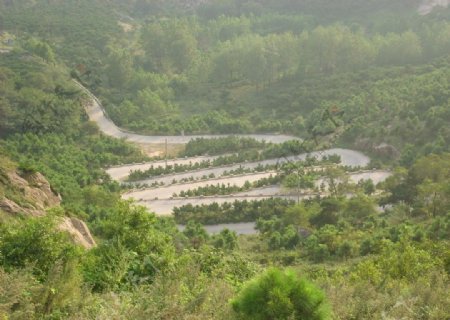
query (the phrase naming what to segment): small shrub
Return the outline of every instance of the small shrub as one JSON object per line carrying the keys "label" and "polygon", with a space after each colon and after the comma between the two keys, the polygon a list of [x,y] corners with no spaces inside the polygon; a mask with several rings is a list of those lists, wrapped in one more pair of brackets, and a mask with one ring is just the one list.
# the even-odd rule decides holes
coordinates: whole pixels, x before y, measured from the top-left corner
{"label": "small shrub", "polygon": [[297,276],[293,271],[284,271],[274,268],[268,270],[260,276],[246,284],[242,290],[232,302],[232,306],[235,312],[243,319],[251,319],[255,320],[264,319],[298,319],[319,320],[330,319],[330,309],[325,301],[325,297],[321,290],[317,288],[306,280]]}

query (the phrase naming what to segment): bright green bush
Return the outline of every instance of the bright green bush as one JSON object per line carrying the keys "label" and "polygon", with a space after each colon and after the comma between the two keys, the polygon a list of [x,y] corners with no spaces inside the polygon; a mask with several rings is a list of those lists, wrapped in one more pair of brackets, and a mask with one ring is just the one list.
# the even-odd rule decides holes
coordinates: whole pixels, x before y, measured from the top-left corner
{"label": "bright green bush", "polygon": [[283,271],[273,268],[268,270],[260,276],[246,284],[242,290],[232,302],[233,308],[241,319],[257,320],[296,319],[320,320],[331,319],[331,313],[329,307],[325,301],[325,297],[321,290],[317,288],[306,280],[297,276],[293,271]]}

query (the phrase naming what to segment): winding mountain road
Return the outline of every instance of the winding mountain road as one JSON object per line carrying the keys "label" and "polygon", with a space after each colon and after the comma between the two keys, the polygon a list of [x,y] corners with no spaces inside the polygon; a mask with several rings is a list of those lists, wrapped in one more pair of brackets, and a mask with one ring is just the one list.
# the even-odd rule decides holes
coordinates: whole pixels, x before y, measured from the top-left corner
{"label": "winding mountain road", "polygon": [[[210,168],[187,172],[154,177],[138,181],[126,182],[129,185],[141,185],[145,184],[150,185],[156,182],[161,183],[165,185],[169,184],[174,180],[179,181],[192,177],[196,179],[213,174],[216,177],[220,177],[227,171],[241,169],[254,169],[259,166],[283,164],[289,161],[293,162],[298,161],[305,160],[307,156],[314,157],[321,159],[321,157],[331,155],[339,155],[341,158],[341,164],[345,166],[356,167],[365,167],[370,163],[370,159],[360,152],[347,149],[334,148],[310,153],[305,153],[298,155],[281,158],[270,159],[261,161],[240,163]],[[138,170],[146,170],[152,166],[156,167],[160,166],[164,166],[164,161],[156,161],[142,164],[127,165],[114,167],[107,170],[111,177],[116,180],[123,180],[131,171]],[[197,157],[174,160],[170,160],[167,164],[184,164],[200,162],[203,160],[212,160],[218,157]]]}
{"label": "winding mountain road", "polygon": [[91,98],[91,103],[88,104],[85,109],[91,121],[96,122],[100,130],[105,134],[116,138],[123,139],[139,144],[163,144],[167,142],[169,144],[186,144],[193,139],[202,138],[216,138],[232,136],[252,138],[259,141],[264,141],[274,143],[282,143],[291,140],[301,140],[297,137],[285,135],[246,134],[224,135],[198,135],[176,136],[149,136],[132,133],[118,127],[110,120],[100,102],[90,91],[81,84],[74,80],[75,84]]}
{"label": "winding mountain road", "polygon": [[[297,161],[304,160],[308,155],[319,159],[325,155],[340,155],[342,165],[353,167],[365,167],[370,163],[370,159],[360,152],[346,149],[335,148],[327,150],[287,157],[253,162],[240,163],[232,165],[202,169],[194,171],[160,176],[134,182],[126,182],[131,185],[159,183],[165,186],[131,191],[122,195],[124,199],[133,198],[140,204],[145,206],[159,215],[171,215],[173,208],[189,204],[196,205],[203,204],[233,202],[237,200],[257,200],[274,197],[278,197],[297,200],[298,196],[287,193],[279,186],[271,186],[247,191],[226,196],[220,196],[189,198],[172,198],[172,194],[206,185],[217,184],[227,184],[241,186],[247,181],[251,182],[276,174],[272,171],[234,176],[223,176],[226,171],[235,170],[239,168],[253,169],[259,166],[282,164],[288,161]],[[117,138],[121,138],[140,145],[165,143],[172,144],[185,144],[195,138],[212,138],[225,137],[231,135],[203,135],[181,136],[149,136],[132,133],[118,127],[109,119],[97,98],[87,89],[79,83],[75,81],[78,87],[91,98],[90,103],[85,108],[90,120],[96,123],[101,131],[105,134]],[[115,180],[122,181],[129,175],[131,171],[138,170],[144,171],[152,167],[165,166],[166,160],[159,160],[145,163],[129,164],[109,168],[107,172]],[[237,137],[247,137],[272,143],[281,143],[291,140],[301,140],[300,138],[286,135],[254,134],[238,134]],[[350,174],[350,179],[356,182],[362,179],[371,179],[376,183],[383,181],[389,176],[391,172],[378,170]],[[208,160],[215,160],[218,156],[203,157],[197,157],[167,160],[168,165],[196,163]],[[230,224],[225,226],[240,233],[254,233],[254,224]],[[179,182],[183,179],[199,179],[213,175],[214,178],[186,183],[172,184],[174,180]],[[212,232],[221,231],[221,226],[209,226]],[[300,194],[300,198],[308,198],[315,195],[308,193]],[[321,183],[320,179],[317,183]]]}

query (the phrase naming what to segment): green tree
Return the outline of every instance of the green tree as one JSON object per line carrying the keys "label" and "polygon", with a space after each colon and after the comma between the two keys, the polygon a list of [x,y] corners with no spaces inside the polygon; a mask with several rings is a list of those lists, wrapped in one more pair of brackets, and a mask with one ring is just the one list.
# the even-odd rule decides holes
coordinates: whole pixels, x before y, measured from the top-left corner
{"label": "green tree", "polygon": [[401,65],[415,63],[421,59],[423,49],[419,37],[413,31],[408,31],[402,34],[396,34],[390,33],[383,37],[379,37],[375,39],[375,44],[379,47],[378,52],[377,63],[384,65]]}
{"label": "green tree", "polygon": [[340,213],[344,205],[343,199],[331,198],[325,198],[320,203],[320,210],[314,215],[310,218],[310,222],[316,226],[321,227],[327,224],[333,225],[337,224]]}
{"label": "green tree", "polygon": [[220,83],[229,83],[234,81],[240,77],[242,64],[243,53],[245,46],[241,41],[236,41],[232,42],[228,41],[221,45],[218,49],[216,53],[213,57],[213,65],[210,77],[212,81]]}
{"label": "green tree", "polygon": [[[103,242],[97,247],[89,251],[83,262],[83,273],[85,281],[91,286],[94,291],[99,292],[110,290],[117,290],[127,285],[127,276],[128,276],[133,262],[136,258],[136,254],[126,248],[116,239]],[[152,273],[156,273],[154,269]]]}
{"label": "green tree", "polygon": [[344,211],[344,215],[352,219],[356,222],[362,222],[367,217],[372,215],[376,213],[375,205],[372,199],[367,196],[362,194],[358,194],[358,195],[348,200],[345,206]]}
{"label": "green tree", "polygon": [[241,70],[244,77],[249,80],[252,84],[258,85],[263,82],[265,72],[267,68],[266,64],[266,60],[264,56],[264,40],[260,37],[251,37],[249,36],[246,40],[247,44],[243,46],[242,63],[242,68]]}
{"label": "green tree", "polygon": [[214,246],[217,248],[221,248],[225,250],[232,250],[236,249],[238,245],[236,232],[232,231],[228,229],[223,229],[218,235],[214,237]]}
{"label": "green tree", "polygon": [[162,73],[181,73],[186,70],[197,57],[197,41],[192,29],[196,27],[186,21],[173,19],[171,21],[151,23],[144,28],[141,37],[146,54],[146,59],[148,66],[151,71]]}
{"label": "green tree", "polygon": [[55,63],[55,54],[53,50],[48,43],[39,40],[35,38],[32,38],[26,42],[24,47],[32,53],[42,58],[45,62],[50,63]]}
{"label": "green tree", "polygon": [[194,248],[198,248],[205,243],[209,238],[209,236],[202,224],[196,222],[191,220],[187,224],[185,229],[182,233],[190,240],[191,244]]}
{"label": "green tree", "polygon": [[362,179],[358,182],[357,186],[362,189],[363,193],[367,195],[372,195],[375,191],[375,186],[372,179],[366,179],[368,180]]}
{"label": "green tree", "polygon": [[181,73],[187,69],[197,57],[197,41],[194,35],[190,32],[189,27],[185,22],[175,27],[171,31],[170,38],[170,47],[169,52],[174,70],[177,73]]}
{"label": "green tree", "polygon": [[110,46],[109,49],[109,53],[105,60],[106,66],[105,73],[111,86],[118,89],[122,89],[127,87],[132,76],[133,68],[133,60],[131,54],[124,49],[118,49],[114,47]]}
{"label": "green tree", "polygon": [[330,309],[325,301],[325,297],[321,290],[316,287],[303,278],[299,278],[292,270],[283,271],[273,268],[268,270],[258,277],[245,284],[238,296],[233,299],[232,304],[234,310],[239,315],[241,319],[260,320],[304,319],[313,320],[318,320],[331,319]]}
{"label": "green tree", "polygon": [[149,255],[159,256],[164,259],[159,259],[163,264],[170,261],[173,257],[173,248],[171,244],[171,240],[169,236],[158,229],[158,221],[154,214],[149,213],[144,207],[134,205],[128,201],[119,201],[114,209],[112,209],[108,215],[98,223],[97,231],[104,239],[118,241],[126,248],[142,256]]}
{"label": "green tree", "polygon": [[309,225],[309,220],[311,213],[311,211],[306,208],[304,204],[301,203],[294,206],[288,208],[285,212],[282,217],[282,219],[285,225],[293,225],[298,228],[299,227],[307,228]]}
{"label": "green tree", "polygon": [[98,255],[93,257],[87,264],[87,272],[95,285],[101,289],[114,287],[126,280],[126,284],[144,282],[148,282],[161,270],[168,269],[175,261],[175,249],[170,235],[162,229],[154,214],[149,213],[144,207],[135,206],[125,201],[119,201],[113,209],[97,223],[96,231],[106,241],[96,249]]}
{"label": "green tree", "polygon": [[339,167],[332,167],[326,169],[324,173],[324,181],[328,187],[330,194],[335,197],[345,194],[348,188],[349,178],[343,169]]}

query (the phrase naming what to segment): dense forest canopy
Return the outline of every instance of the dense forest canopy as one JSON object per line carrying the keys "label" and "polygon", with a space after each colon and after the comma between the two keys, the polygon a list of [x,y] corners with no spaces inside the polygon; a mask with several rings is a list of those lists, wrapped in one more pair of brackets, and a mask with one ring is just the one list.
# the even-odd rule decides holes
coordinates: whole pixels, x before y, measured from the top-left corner
{"label": "dense forest canopy", "polygon": [[[361,319],[398,318],[439,320],[448,317],[450,214],[450,13],[448,1],[364,0],[134,0],[120,1],[0,0],[0,319]],[[120,195],[132,187],[113,180],[104,169],[148,160],[149,150],[103,134],[85,112],[92,100],[73,79],[100,99],[108,118],[124,130],[149,135],[232,134],[288,134],[302,139],[277,144],[236,137],[191,140],[177,155],[183,157],[216,156],[204,162],[157,166],[130,172],[127,182],[156,178],[151,190],[157,190],[160,176],[278,158],[286,162],[231,170],[222,177],[271,172],[270,176],[240,186],[215,182],[214,174],[203,177],[209,184],[172,195],[163,201],[220,196],[233,198],[234,193],[276,186],[292,198],[268,198],[175,207],[172,217],[160,217]],[[349,176],[362,168],[342,167],[339,155],[294,162],[286,159],[299,153],[333,147],[350,148],[364,152],[372,159],[365,171],[379,168],[390,176],[378,184],[370,180],[350,181]],[[61,226],[61,219],[83,219],[91,231],[97,245],[89,249],[78,246]],[[227,229],[211,236],[201,224],[254,223],[258,234],[241,236]],[[50,199],[36,201],[36,190],[46,185],[37,173],[43,173],[57,205],[49,209]],[[309,196],[300,202],[300,190],[307,190]],[[173,184],[193,183],[192,176]],[[177,223],[185,225],[181,232]]]}

